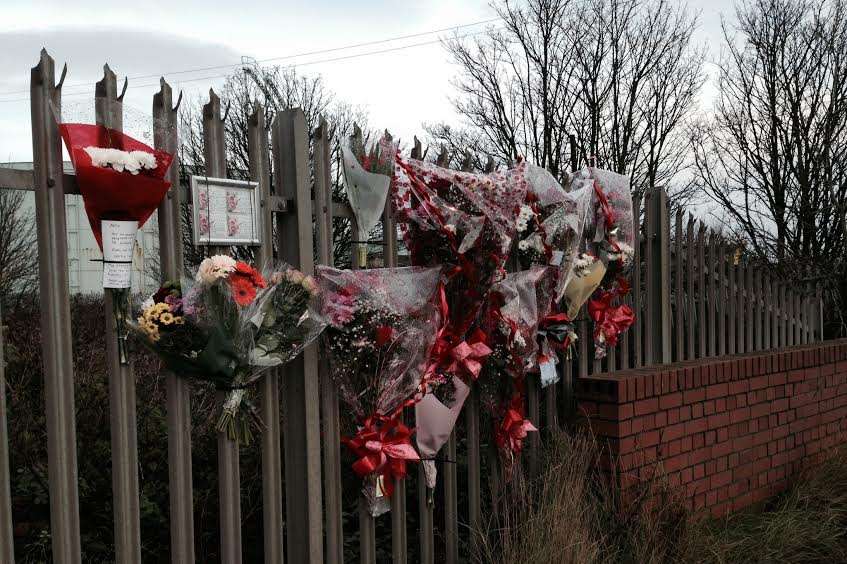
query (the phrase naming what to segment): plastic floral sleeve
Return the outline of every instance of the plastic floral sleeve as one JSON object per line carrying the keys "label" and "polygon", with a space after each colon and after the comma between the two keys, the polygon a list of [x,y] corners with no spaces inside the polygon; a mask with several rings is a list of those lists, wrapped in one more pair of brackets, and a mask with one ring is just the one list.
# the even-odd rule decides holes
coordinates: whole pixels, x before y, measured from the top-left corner
{"label": "plastic floral sleeve", "polygon": [[338,388],[339,397],[353,417],[355,426],[343,441],[357,459],[352,468],[363,480],[363,494],[367,500],[372,514],[376,516],[388,510],[394,479],[406,477],[406,463],[420,459],[411,444],[411,431],[399,419],[403,409],[419,400],[423,394],[430,350],[442,323],[437,303],[441,269],[415,267],[348,271],[318,266],[317,278],[321,291],[320,311],[327,324],[324,340],[331,367],[331,374]]}
{"label": "plastic floral sleeve", "polygon": [[194,277],[167,283],[142,304],[141,312],[133,328],[143,343],[159,356],[167,367],[178,376],[210,383],[227,394],[218,423],[218,430],[225,431],[231,439],[247,445],[252,439],[252,428],[263,425],[250,398],[249,387],[269,368],[283,364],[294,358],[319,335],[325,325],[315,310],[318,288],[313,278],[285,265],[261,273],[251,266],[225,255],[218,255],[204,260]]}
{"label": "plastic floral sleeve", "polygon": [[539,287],[548,283],[546,268],[541,267],[510,274],[492,288],[486,308],[483,313],[483,327],[488,335],[492,352],[484,366],[477,384],[480,390],[480,400],[484,411],[491,417],[494,440],[497,445],[504,467],[506,478],[510,476],[515,461],[520,453],[527,433],[537,429],[526,419],[524,410],[527,373],[536,367],[538,348],[536,337],[539,323],[543,313],[538,308]]}

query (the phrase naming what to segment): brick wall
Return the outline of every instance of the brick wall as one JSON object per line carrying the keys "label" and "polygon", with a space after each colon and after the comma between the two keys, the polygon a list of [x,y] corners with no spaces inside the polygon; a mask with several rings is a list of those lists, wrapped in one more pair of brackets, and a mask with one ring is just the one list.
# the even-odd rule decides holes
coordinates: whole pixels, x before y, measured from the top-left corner
{"label": "brick wall", "polygon": [[782,490],[803,466],[817,461],[831,448],[847,442],[847,340],[780,350],[676,364],[581,378],[576,385],[578,405],[584,421],[603,442],[607,442],[619,468],[623,487],[650,476],[660,466],[672,484],[685,492],[694,510],[720,515],[754,504]]}

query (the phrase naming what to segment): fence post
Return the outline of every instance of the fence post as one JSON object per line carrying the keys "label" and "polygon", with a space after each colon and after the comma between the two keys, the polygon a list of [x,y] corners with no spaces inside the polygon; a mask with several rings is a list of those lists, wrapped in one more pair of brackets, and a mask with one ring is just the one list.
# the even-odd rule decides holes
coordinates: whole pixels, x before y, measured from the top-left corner
{"label": "fence post", "polygon": [[643,286],[642,259],[644,255],[643,246],[645,239],[642,227],[642,197],[637,193],[633,199],[633,210],[634,250],[632,277],[633,281],[632,302],[636,318],[633,327],[633,343],[634,355],[633,367],[640,367],[644,365],[644,354],[643,331],[644,323],[642,306],[644,302],[642,290]]}
{"label": "fence post", "polygon": [[[131,364],[121,364],[117,343],[118,330],[113,311],[114,293],[104,290],[105,332],[109,387],[109,406],[112,465],[112,481],[114,513],[115,555],[119,563],[141,562],[139,496],[137,446],[135,375]],[[116,74],[105,64],[103,79],[95,85],[95,117],[97,124],[118,131],[122,131],[122,93],[118,96]]]}
{"label": "fence post", "polygon": [[[317,564],[323,562],[322,495],[320,429],[320,403],[317,344],[313,343],[296,359],[282,368],[284,425],[286,523],[288,528],[287,559],[290,563]],[[295,108],[277,113],[272,127],[277,195],[294,201],[294,212],[282,215],[279,219],[278,237],[281,258],[308,274],[314,274],[314,253],[309,154],[309,140],[305,115],[301,109]]]}
{"label": "fence post", "polygon": [[[261,434],[262,452],[262,494],[264,561],[268,564],[282,564],[284,557],[284,539],[282,493],[282,468],[279,371],[273,368],[260,380],[261,416],[265,427]],[[269,151],[264,109],[260,103],[256,103],[248,120],[248,147],[250,179],[259,183],[261,244],[257,250],[257,262],[262,268],[273,265],[273,220],[270,189],[270,174]]]}
{"label": "fence post", "polygon": [[[423,465],[419,464],[417,481],[418,491],[419,523],[419,532],[420,554],[419,561],[423,564],[432,564],[434,561],[434,523],[433,506],[430,502],[430,497],[426,483],[426,479]],[[411,152],[411,158],[421,160],[423,157],[421,142],[415,137],[413,148]]]}
{"label": "fence post", "polygon": [[2,311],[0,311],[0,559],[9,564],[14,564],[14,543],[11,507],[10,473],[8,453],[8,430],[6,392],[4,347],[5,333],[2,323]]}
{"label": "fence post", "polygon": [[[340,446],[340,422],[337,390],[330,374],[330,367],[326,355],[321,355],[319,366],[321,409],[324,490],[325,502],[326,560],[328,564],[342,564],[344,556],[344,543],[342,523],[342,500]],[[314,134],[314,158],[316,234],[319,263],[332,266],[334,262],[333,256],[332,196],[330,134],[326,120],[322,118]]]}
{"label": "fence post", "polygon": [[52,547],[53,560],[58,564],[79,564],[81,557],[77,476],[77,453],[75,427],[74,386],[70,317],[65,202],[61,140],[51,107],[61,115],[61,89],[66,67],[59,82],[55,84],[54,60],[42,49],[38,65],[32,69],[30,91],[36,219],[38,245],[42,343],[45,397]]}
{"label": "fence post", "polygon": [[648,292],[647,330],[649,338],[648,357],[648,364],[662,364],[671,362],[671,314],[670,291],[670,230],[667,193],[662,187],[652,188],[647,210],[648,230],[648,259],[647,270]]}
{"label": "fence post", "polygon": [[[175,374],[168,372],[166,377],[168,448],[170,538],[171,544],[171,561],[175,564],[194,561],[192,474],[191,447],[190,384]],[[174,159],[165,178],[171,182],[171,187],[158,209],[159,246],[161,275],[165,281],[179,279],[183,270],[179,165],[177,121],[181,95],[174,108],[172,104],[172,88],[161,78],[160,90],[153,98],[154,134],[155,147],[173,154]]]}
{"label": "fence post", "polygon": [[[242,560],[241,537],[241,515],[239,445],[234,441],[229,439],[225,431],[220,431],[217,435],[219,495],[219,511],[221,560],[228,563],[240,564]],[[226,165],[224,119],[221,117],[220,98],[210,88],[209,101],[202,109],[205,173],[207,177],[226,177]],[[225,253],[227,248],[213,248],[212,253]],[[224,402],[225,392],[218,392],[217,397],[219,402]]]}

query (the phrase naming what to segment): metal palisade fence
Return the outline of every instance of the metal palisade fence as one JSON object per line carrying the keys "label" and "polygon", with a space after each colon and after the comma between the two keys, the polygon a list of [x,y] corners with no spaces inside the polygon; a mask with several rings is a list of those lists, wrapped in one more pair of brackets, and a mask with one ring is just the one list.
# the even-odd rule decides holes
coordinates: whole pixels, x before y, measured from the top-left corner
{"label": "metal palisade fence", "polygon": [[[650,188],[633,202],[639,233],[628,301],[638,316],[633,327],[603,361],[593,359],[592,322],[581,312],[575,356],[560,358],[561,381],[543,389],[532,379],[527,396],[529,418],[544,430],[558,426],[573,416],[573,380],[589,374],[808,343],[821,337],[821,298],[813,282],[802,288],[771,278],[767,271],[749,262],[738,247],[680,212],[671,220],[667,196],[662,188]],[[358,531],[343,530],[342,474],[339,405],[328,362],[315,343],[294,361],[260,381],[261,416],[267,426],[262,435],[262,501],[265,563],[342,563],[346,538],[358,535],[361,562],[375,562],[377,524],[360,502]],[[53,561],[62,564],[81,562],[74,395],[64,195],[78,193],[74,175],[63,173],[61,139],[52,111],[60,110],[64,70],[57,84],[53,59],[44,50],[31,78],[33,172],[0,169],[0,186],[35,191],[39,260]],[[324,120],[310,137],[303,111],[293,108],[276,114],[268,141],[262,108],[258,104],[249,122],[249,173],[260,184],[263,233],[258,262],[273,260],[274,223],[278,258],[312,274],[315,256],[321,264],[332,264],[333,217],[354,218],[347,204],[332,201],[330,132]],[[490,423],[481,419],[478,394],[473,391],[440,463],[441,485],[433,501],[421,473],[408,479],[414,487],[397,482],[389,518],[393,561],[435,563],[436,556],[449,564],[464,560],[484,517],[482,477],[483,462],[479,428]],[[141,562],[135,381],[130,368],[119,363],[113,339],[107,339],[116,561],[123,563]],[[191,397],[188,382],[170,373],[167,377],[167,405],[171,562],[195,562],[190,423]],[[222,435],[218,442],[221,560],[229,564],[242,560],[239,450]],[[173,186],[158,211],[161,270],[164,279],[179,277],[183,267],[178,165],[173,164],[168,177]],[[203,111],[204,159],[208,176],[226,176],[224,126],[218,97],[212,91]],[[4,385],[0,388],[0,560],[13,562]],[[172,89],[164,80],[153,98],[154,145],[175,155],[179,146]],[[118,94],[115,74],[109,68],[95,88],[96,121],[115,130],[122,127],[122,94]],[[383,264],[390,267],[398,264],[396,228],[388,205],[383,218]],[[524,464],[530,476],[539,468],[542,433],[529,440]],[[411,500],[418,509],[417,531],[408,530],[406,504]],[[467,507],[459,507],[459,485],[467,487]],[[416,139],[411,157],[422,158],[422,146]],[[458,459],[466,460],[467,475],[460,478]],[[115,332],[113,317],[106,314],[106,331]],[[495,470],[485,481],[497,488]],[[438,162],[446,164],[449,156],[442,150]],[[470,169],[470,157],[463,159],[463,169]]]}

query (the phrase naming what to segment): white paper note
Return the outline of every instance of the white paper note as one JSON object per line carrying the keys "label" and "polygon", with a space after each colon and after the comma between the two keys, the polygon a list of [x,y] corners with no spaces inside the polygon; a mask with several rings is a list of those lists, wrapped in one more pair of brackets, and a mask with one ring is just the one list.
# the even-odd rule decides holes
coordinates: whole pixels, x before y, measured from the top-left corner
{"label": "white paper note", "polygon": [[556,362],[552,359],[548,359],[540,364],[541,385],[544,387],[557,382],[559,378],[556,368]]}
{"label": "white paper note", "polygon": [[138,223],[133,221],[102,220],[101,224],[104,266],[103,273],[103,288],[131,288],[132,261]]}

